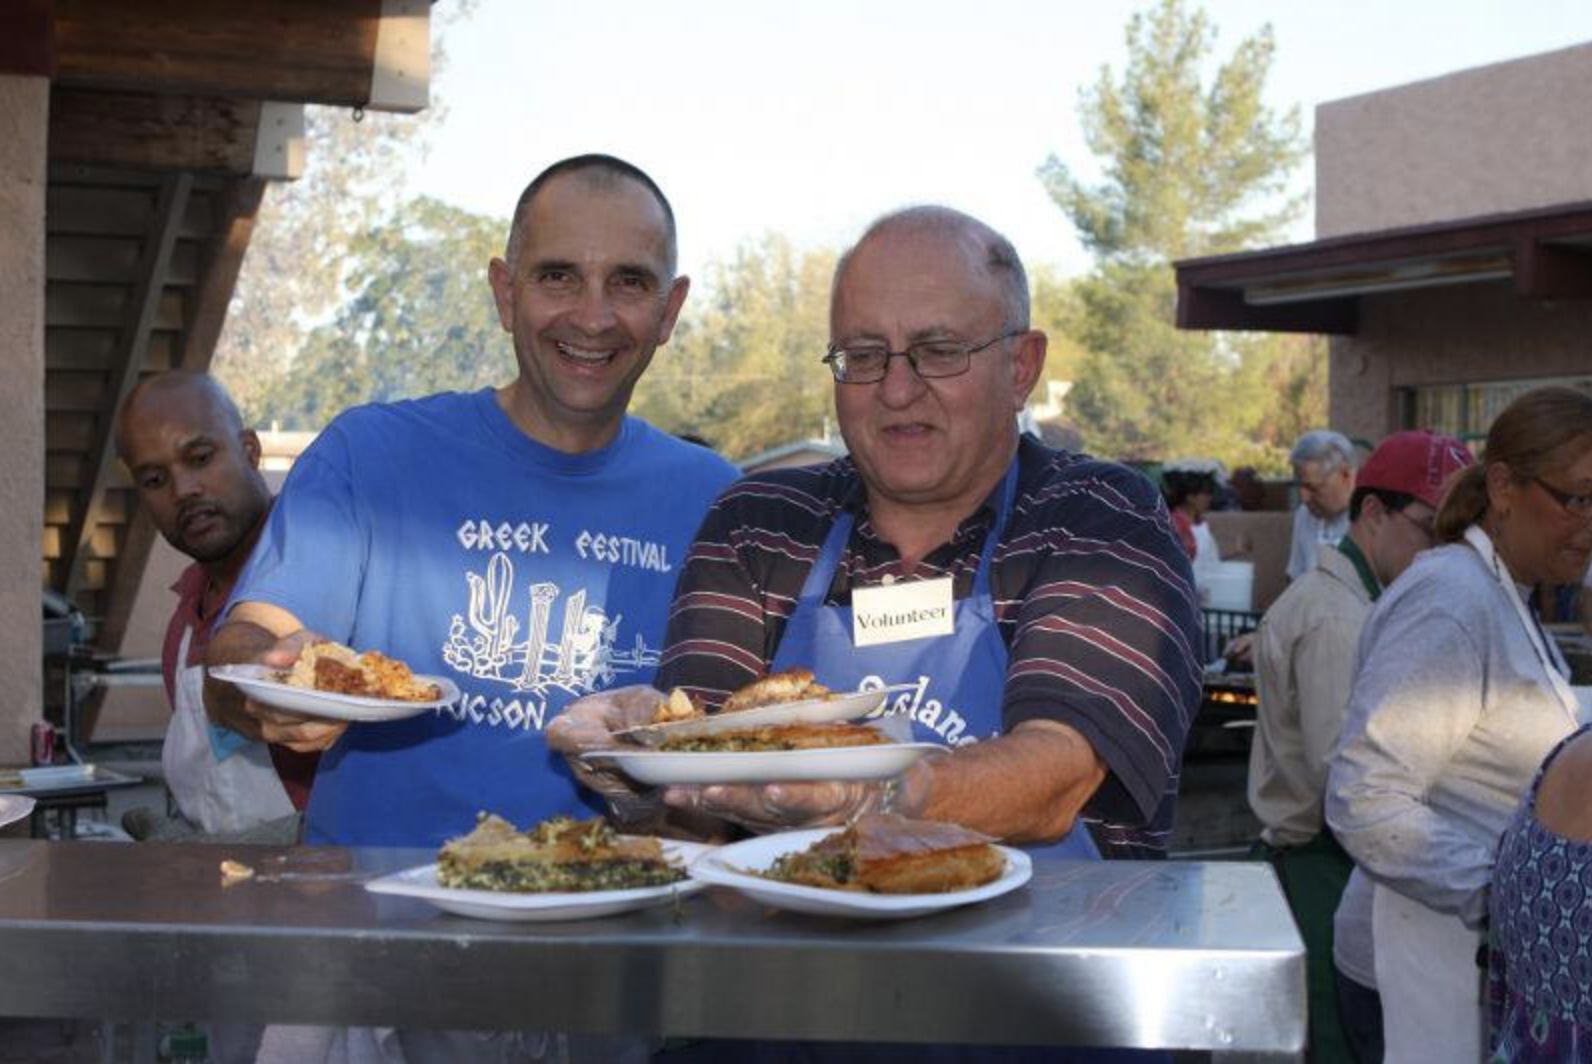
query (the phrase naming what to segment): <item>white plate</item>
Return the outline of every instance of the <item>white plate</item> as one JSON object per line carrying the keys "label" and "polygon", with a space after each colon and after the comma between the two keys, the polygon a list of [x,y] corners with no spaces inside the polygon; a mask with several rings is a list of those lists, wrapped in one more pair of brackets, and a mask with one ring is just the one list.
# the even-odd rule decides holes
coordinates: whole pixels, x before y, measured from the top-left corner
{"label": "white plate", "polygon": [[805,849],[839,829],[827,828],[767,835],[716,849],[696,860],[689,869],[693,878],[712,884],[733,888],[766,905],[780,909],[818,915],[875,919],[910,918],[987,900],[1020,888],[1032,875],[1031,859],[1025,852],[1003,846],[996,847],[1006,859],[1006,869],[999,878],[975,889],[939,894],[888,895],[825,889],[781,882],[750,873],[766,871],[779,856]]}
{"label": "white plate", "polygon": [[[418,898],[452,914],[501,921],[563,921],[595,918],[665,903],[676,897],[686,897],[707,885],[690,878],[670,885],[634,889],[565,893],[526,893],[447,888],[438,884],[436,863],[395,873],[366,883],[365,889],[373,893]],[[664,854],[683,868],[709,853],[714,847],[686,841],[663,840]]]}
{"label": "white plate", "polygon": [[732,713],[721,713],[703,718],[637,726],[613,733],[652,747],[670,739],[703,735],[744,728],[802,723],[825,723],[849,720],[864,716],[881,706],[890,689],[878,689],[850,693],[827,699],[819,699],[771,705]]}
{"label": "white plate", "polygon": [[651,785],[677,785],[885,779],[899,775],[925,754],[946,749],[936,743],[900,743],[785,751],[727,752],[681,752],[650,750],[629,751],[610,749],[589,752],[581,756],[590,761],[610,761],[636,781]]}
{"label": "white plate", "polygon": [[208,671],[210,676],[237,685],[252,699],[276,708],[321,718],[365,722],[378,722],[405,719],[453,703],[461,697],[460,689],[446,677],[415,675],[415,681],[438,685],[443,697],[428,701],[399,701],[321,691],[288,685],[276,677],[285,670],[257,664],[238,664],[212,667]]}
{"label": "white plate", "polygon": [[0,827],[22,820],[31,814],[35,806],[35,799],[25,796],[0,794]]}

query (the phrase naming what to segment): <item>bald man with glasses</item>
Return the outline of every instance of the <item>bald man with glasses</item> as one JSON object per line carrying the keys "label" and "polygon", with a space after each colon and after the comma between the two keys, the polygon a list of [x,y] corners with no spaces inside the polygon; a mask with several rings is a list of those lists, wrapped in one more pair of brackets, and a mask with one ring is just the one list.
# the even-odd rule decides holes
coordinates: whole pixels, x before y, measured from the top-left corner
{"label": "bald man with glasses", "polygon": [[[1089,858],[1162,857],[1166,851],[1186,730],[1199,701],[1198,620],[1190,569],[1155,486],[1129,468],[1048,448],[1018,431],[1017,417],[1043,368],[1047,336],[1030,327],[1027,278],[1011,243],[978,220],[948,209],[928,206],[891,214],[875,223],[837,265],[832,294],[830,348],[821,360],[833,376],[836,416],[851,454],[830,464],[750,476],[720,496],[696,537],[676,593],[659,685],[683,687],[715,711],[730,693],[770,671],[802,665],[836,691],[902,684],[885,709],[909,722],[916,738],[946,749],[893,782],[670,789],[654,800],[760,831],[834,823],[873,808],[956,822],[1040,853]],[[576,707],[550,730],[550,740],[569,755],[603,746],[628,717],[622,698],[598,697]],[[576,773],[614,796],[626,785],[575,760]],[[656,695],[642,692],[635,713]]]}

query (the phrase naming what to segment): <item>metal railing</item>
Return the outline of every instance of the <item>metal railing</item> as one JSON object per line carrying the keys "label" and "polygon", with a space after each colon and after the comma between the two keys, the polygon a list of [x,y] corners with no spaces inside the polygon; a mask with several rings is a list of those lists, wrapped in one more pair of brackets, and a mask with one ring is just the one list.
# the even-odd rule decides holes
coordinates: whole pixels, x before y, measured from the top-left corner
{"label": "metal railing", "polygon": [[1255,631],[1263,614],[1259,611],[1243,611],[1202,608],[1202,663],[1207,665],[1220,659],[1229,643],[1237,636]]}

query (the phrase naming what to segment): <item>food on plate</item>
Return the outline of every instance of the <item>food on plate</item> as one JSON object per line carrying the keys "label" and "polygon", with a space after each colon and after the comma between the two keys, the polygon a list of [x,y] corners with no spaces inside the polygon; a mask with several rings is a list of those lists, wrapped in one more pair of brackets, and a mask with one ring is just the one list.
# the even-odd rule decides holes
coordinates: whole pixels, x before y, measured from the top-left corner
{"label": "food on plate", "polygon": [[787,883],[830,889],[888,894],[945,893],[975,888],[999,878],[1005,870],[1005,858],[986,836],[955,824],[907,819],[895,814],[864,814],[845,829],[824,837],[808,849],[780,856],[762,876]]}
{"label": "food on plate", "polygon": [[438,860],[438,882],[442,887],[511,892],[581,892],[630,889],[668,885],[686,879],[686,873],[668,860],[658,839],[618,835],[602,818],[581,821],[557,816],[523,833],[499,816],[482,813],[471,834],[445,842]]}
{"label": "food on plate", "polygon": [[673,688],[666,699],[659,703],[652,719],[652,724],[665,724],[701,718],[707,716],[703,707],[682,688]]}
{"label": "food on plate", "polygon": [[750,752],[783,751],[876,745],[891,743],[891,739],[875,727],[851,723],[797,723],[727,730],[712,734],[700,734],[675,737],[662,743],[659,749],[668,752]]}
{"label": "food on plate", "polygon": [[255,871],[253,867],[230,859],[221,860],[219,867],[223,886],[228,886],[254,877]]}
{"label": "food on plate", "polygon": [[833,697],[833,692],[827,687],[815,682],[814,674],[808,669],[799,667],[772,673],[732,693],[723,705],[722,712],[729,713],[772,705]]}
{"label": "food on plate", "polygon": [[410,702],[433,701],[441,698],[441,690],[437,685],[418,681],[406,664],[375,651],[359,653],[346,646],[330,641],[320,641],[304,647],[290,671],[282,675],[283,681],[292,686],[328,692]]}
{"label": "food on plate", "polygon": [[[827,687],[815,682],[813,672],[799,667],[770,674],[732,693],[721,709],[721,713],[730,713],[776,705],[813,700],[829,699],[839,697]],[[705,718],[708,714],[700,701],[682,688],[673,688],[664,701],[659,703],[651,720],[652,724],[668,724]]]}

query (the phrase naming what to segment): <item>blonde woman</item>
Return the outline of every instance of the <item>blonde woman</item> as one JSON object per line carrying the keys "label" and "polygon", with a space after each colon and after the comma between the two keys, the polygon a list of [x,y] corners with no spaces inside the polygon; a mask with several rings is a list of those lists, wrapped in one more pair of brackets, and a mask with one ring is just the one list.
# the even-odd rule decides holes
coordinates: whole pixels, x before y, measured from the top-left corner
{"label": "blonde woman", "polygon": [[1326,809],[1329,824],[1364,876],[1370,876],[1377,982],[1383,998],[1387,1061],[1459,1063],[1483,1058],[1482,970],[1477,963],[1498,839],[1547,753],[1587,715],[1592,697],[1569,686],[1566,664],[1531,612],[1527,592],[1534,583],[1577,583],[1592,559],[1592,396],[1569,388],[1543,388],[1521,396],[1498,417],[1487,437],[1483,461],[1455,478],[1436,517],[1439,547],[1423,554],[1376,605],[1360,641],[1360,665],[1345,729],[1331,766]]}

